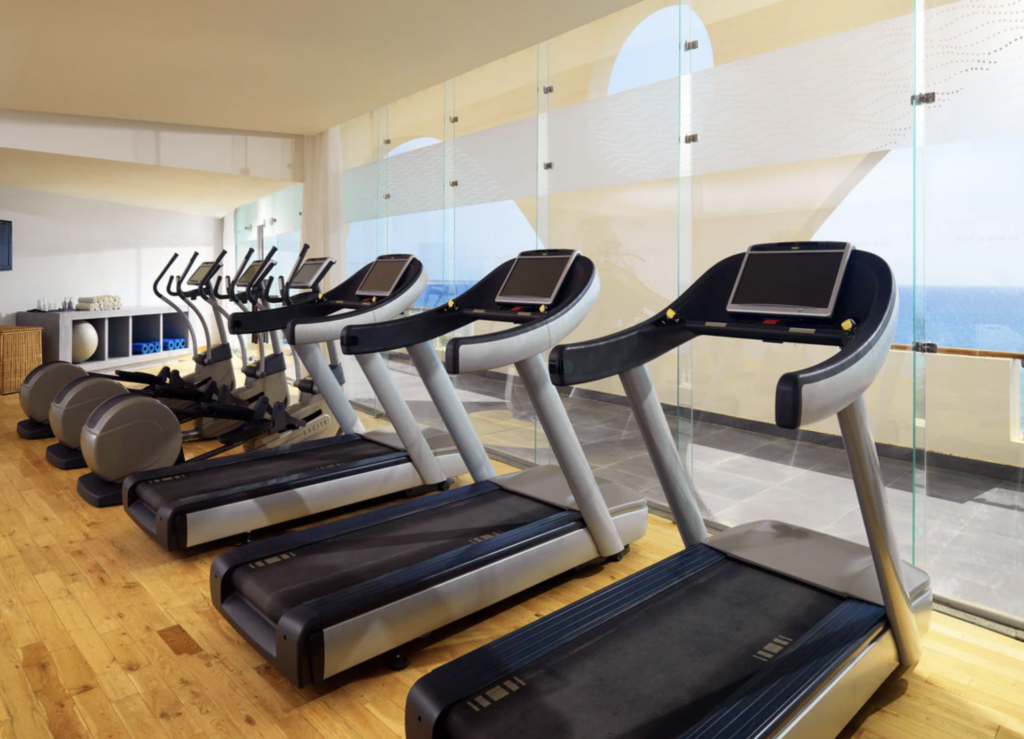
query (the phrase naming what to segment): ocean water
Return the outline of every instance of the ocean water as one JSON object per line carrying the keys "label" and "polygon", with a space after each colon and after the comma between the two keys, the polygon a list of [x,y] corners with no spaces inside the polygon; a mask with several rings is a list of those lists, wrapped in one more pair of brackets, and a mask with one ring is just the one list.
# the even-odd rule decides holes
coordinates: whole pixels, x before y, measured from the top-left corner
{"label": "ocean water", "polygon": [[[1024,353],[1024,287],[993,287],[925,286],[924,337],[917,338],[943,347]],[[913,331],[914,306],[911,286],[899,286],[900,308],[895,343],[910,344],[914,342]]]}

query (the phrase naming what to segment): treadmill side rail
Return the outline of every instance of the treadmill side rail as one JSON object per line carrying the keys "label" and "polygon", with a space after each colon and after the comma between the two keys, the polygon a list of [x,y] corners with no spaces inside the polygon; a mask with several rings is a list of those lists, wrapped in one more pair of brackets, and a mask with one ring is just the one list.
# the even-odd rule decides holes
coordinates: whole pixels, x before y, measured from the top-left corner
{"label": "treadmill side rail", "polygon": [[821,686],[827,685],[829,676],[841,671],[874,642],[886,629],[884,608],[849,598],[791,647],[772,660],[770,666],[736,691],[721,700],[713,712],[686,733],[684,739],[725,739],[768,736],[791,715],[810,700]]}
{"label": "treadmill side rail", "polygon": [[[324,630],[325,679],[399,646],[577,567],[593,561],[599,556],[589,532],[583,527],[574,531],[532,546],[402,599],[395,601]],[[625,540],[633,539],[646,523],[646,513],[632,512],[616,518]]]}
{"label": "treadmill side rail", "polygon": [[[388,495],[398,490],[410,490],[423,484],[416,470],[404,455],[395,455],[362,463],[345,472],[316,482],[305,481],[300,487],[282,489],[256,498],[250,498],[214,508],[186,513],[179,517],[183,525],[178,532],[178,541],[184,541],[183,548],[190,548],[238,534],[240,530],[256,530],[306,517]],[[452,477],[465,472],[458,454],[448,454],[439,458],[442,468]]]}

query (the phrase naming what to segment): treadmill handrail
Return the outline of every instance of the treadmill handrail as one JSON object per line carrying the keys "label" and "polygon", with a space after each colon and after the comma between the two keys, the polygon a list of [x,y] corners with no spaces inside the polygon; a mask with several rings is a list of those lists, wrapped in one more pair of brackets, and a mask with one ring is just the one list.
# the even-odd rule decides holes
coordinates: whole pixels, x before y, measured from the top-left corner
{"label": "treadmill handrail", "polygon": [[[323,317],[300,319],[288,322],[286,334],[289,344],[313,344],[338,340],[347,326],[367,324],[380,324],[391,321],[399,316],[415,302],[426,287],[428,279],[426,269],[418,259],[414,259],[407,268],[410,279],[403,282],[404,287],[397,287],[392,294],[381,300],[366,300],[354,305],[348,302],[335,301],[333,314]],[[353,308],[343,313],[337,312],[347,307]]]}
{"label": "treadmill handrail", "polygon": [[341,333],[340,339],[344,354],[356,355],[387,352],[430,341],[469,325],[478,319],[469,313],[446,307],[439,308],[396,319],[388,322],[348,327]]}
{"label": "treadmill handrail", "polygon": [[[554,347],[549,358],[549,371],[555,386],[575,385],[619,375],[647,363],[703,334],[779,342],[839,346],[840,351],[812,367],[782,374],[776,388],[776,424],[790,430],[831,417],[849,405],[870,386],[888,355],[896,327],[898,296],[892,272],[884,260],[869,252],[853,251],[847,269],[847,279],[859,274],[859,289],[869,305],[854,332],[845,332],[823,324],[811,333],[793,330],[788,324],[770,325],[745,317],[729,316],[727,321],[707,321],[704,312],[707,292],[731,284],[742,262],[743,253],[726,258],[705,273],[682,296],[652,318],[610,336]],[[863,294],[866,286],[875,288],[872,295]]]}
{"label": "treadmill handrail", "polygon": [[[514,259],[502,264],[450,303],[413,316],[384,324],[364,325],[346,329],[341,336],[343,352],[352,355],[384,352],[430,341],[477,321],[495,320],[516,323],[510,328],[473,337],[454,337],[445,348],[445,367],[449,374],[477,371],[510,365],[541,353],[570,334],[585,318],[600,290],[600,280],[592,260],[580,255],[575,258],[559,294],[576,286],[576,293],[568,300],[554,303],[543,312],[535,308],[523,312],[499,311],[489,307],[477,308],[479,304],[487,305],[515,263]],[[549,255],[552,250],[541,250]]]}
{"label": "treadmill handrail", "polygon": [[238,312],[230,314],[229,332],[237,335],[287,329],[290,324],[330,316],[341,310],[361,309],[361,305],[350,305],[337,302],[309,301],[296,302],[294,297],[292,305],[272,308],[255,312]]}
{"label": "treadmill handrail", "polygon": [[794,429],[834,416],[860,398],[878,375],[890,351],[897,325],[898,295],[891,271],[886,263],[874,255],[870,255],[884,267],[884,273],[880,272],[875,304],[882,306],[882,315],[873,314],[860,326],[858,331],[839,352],[820,363],[806,369],[788,372],[780,377],[776,391],[776,420],[779,427]]}

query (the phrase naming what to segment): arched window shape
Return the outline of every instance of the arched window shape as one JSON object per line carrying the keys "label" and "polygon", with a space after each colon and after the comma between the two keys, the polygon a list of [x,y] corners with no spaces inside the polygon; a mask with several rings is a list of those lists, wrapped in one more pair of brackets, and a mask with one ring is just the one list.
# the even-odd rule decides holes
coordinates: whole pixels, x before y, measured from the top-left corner
{"label": "arched window shape", "polygon": [[[537,248],[535,231],[527,218],[513,201],[502,201],[459,206],[457,201],[454,216],[454,245],[445,249],[445,213],[441,210],[418,212],[353,223],[350,228],[346,246],[348,274],[352,273],[381,253],[400,253],[416,255],[424,264],[428,277],[428,286],[415,305],[421,308],[435,307],[458,295],[504,261],[527,249]],[[389,158],[441,143],[433,137],[422,137],[399,144],[388,153]]]}
{"label": "arched window shape", "polygon": [[711,41],[703,22],[689,6],[669,6],[653,13],[636,26],[624,43],[615,61],[609,80],[608,95],[614,94],[678,76],[680,72],[680,32],[684,41],[697,42],[697,47],[687,53],[683,60],[683,70],[688,73],[713,67],[714,63]]}

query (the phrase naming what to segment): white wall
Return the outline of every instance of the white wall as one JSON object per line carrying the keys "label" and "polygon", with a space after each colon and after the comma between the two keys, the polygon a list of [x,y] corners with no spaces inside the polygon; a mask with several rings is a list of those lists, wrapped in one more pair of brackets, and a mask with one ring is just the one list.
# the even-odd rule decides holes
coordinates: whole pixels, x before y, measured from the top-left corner
{"label": "white wall", "polygon": [[220,251],[223,238],[222,219],[140,208],[19,189],[0,187],[0,220],[13,221],[13,270],[0,272],[0,324],[15,324],[17,312],[34,308],[39,297],[60,302],[65,297],[77,297],[104,294],[119,294],[126,306],[160,304],[152,291],[152,283],[172,253],[182,252],[175,266],[180,270],[193,251],[200,251],[200,259],[213,258]]}
{"label": "white wall", "polygon": [[78,156],[298,182],[303,180],[304,157],[302,136],[255,133],[196,127],[30,112],[0,110],[0,147]]}

